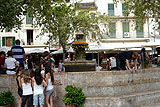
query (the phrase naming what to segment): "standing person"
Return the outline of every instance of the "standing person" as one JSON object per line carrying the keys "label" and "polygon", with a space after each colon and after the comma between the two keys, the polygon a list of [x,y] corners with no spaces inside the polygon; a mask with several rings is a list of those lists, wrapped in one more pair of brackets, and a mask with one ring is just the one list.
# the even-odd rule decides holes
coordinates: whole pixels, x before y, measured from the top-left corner
{"label": "standing person", "polygon": [[0,74],[6,74],[6,70],[4,69],[5,59],[5,52],[1,51],[3,52],[0,52]]}
{"label": "standing person", "polygon": [[29,55],[27,61],[28,65],[28,69],[33,69],[33,62],[32,57],[33,56]]}
{"label": "standing person", "polygon": [[132,74],[133,70],[134,69],[131,69],[130,65],[129,60],[133,59],[133,64],[134,62],[135,71],[137,69],[136,64],[136,62],[137,54],[131,51],[128,51],[120,53],[117,55],[116,63],[117,67],[117,70],[126,70],[126,65],[128,70],[129,68],[129,70]]}
{"label": "standing person", "polygon": [[20,98],[19,100],[19,104],[18,107],[21,107],[22,101],[22,93],[23,93],[21,81],[22,78],[23,68],[19,68],[16,73],[17,74],[16,78],[18,89],[18,94]]}
{"label": "standing person", "polygon": [[140,53],[141,57],[141,68],[143,69],[148,67],[149,62],[148,55],[145,50],[145,48],[142,48]]}
{"label": "standing person", "polygon": [[47,52],[47,51],[43,53],[43,57],[45,57],[41,59],[40,62],[41,70],[45,70],[45,68],[49,66],[50,68],[51,66],[51,70],[54,71],[52,64],[52,60],[51,60],[49,52]]}
{"label": "standing person", "polygon": [[116,70],[116,58],[114,57],[110,57],[111,70]]}
{"label": "standing person", "polygon": [[13,52],[13,56],[18,62],[19,60],[19,63],[20,67],[24,68],[24,61],[26,57],[25,54],[24,48],[20,46],[20,40],[17,39],[15,42],[17,44],[11,48],[11,51]]}
{"label": "standing person", "polygon": [[33,94],[32,87],[33,89],[32,84],[32,83],[30,75],[30,70],[24,70],[24,73],[23,73],[21,81],[23,93],[22,96],[22,103],[21,107],[25,107],[26,101],[27,103],[27,107],[31,107],[32,105]]}
{"label": "standing person", "polygon": [[44,87],[48,86],[47,85],[43,78],[42,77],[40,73],[40,69],[36,69],[35,72],[35,74],[33,78],[32,78],[33,92],[34,96],[33,94],[33,103],[34,107],[38,107],[38,104],[40,104],[40,107],[43,107],[44,103],[44,95],[43,90],[44,92]]}
{"label": "standing person", "polygon": [[47,107],[53,107],[53,97],[52,99],[54,91],[53,85],[54,83],[54,77],[53,73],[51,69],[51,67],[47,66],[49,67],[46,67],[45,71],[46,77],[46,81],[47,85],[45,94],[46,98],[46,101]]}
{"label": "standing person", "polygon": [[8,57],[9,58],[5,59],[5,65],[7,69],[6,73],[9,74],[16,74],[15,70],[17,69],[15,68],[19,66],[15,58],[12,57],[13,55],[12,51],[8,51],[7,53]]}
{"label": "standing person", "polygon": [[61,59],[60,59],[58,68],[58,72],[61,72],[63,69],[63,63]]}

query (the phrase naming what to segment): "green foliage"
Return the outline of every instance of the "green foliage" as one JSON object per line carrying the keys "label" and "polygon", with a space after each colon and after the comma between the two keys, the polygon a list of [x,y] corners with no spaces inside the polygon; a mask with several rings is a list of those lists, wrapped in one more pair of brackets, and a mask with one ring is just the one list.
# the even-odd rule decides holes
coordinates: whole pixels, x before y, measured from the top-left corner
{"label": "green foliage", "polygon": [[[79,10],[79,6],[77,2],[77,4],[69,4],[66,2],[61,0],[57,0],[54,2],[50,2],[44,3],[44,1],[51,1],[49,0],[46,0],[42,1],[42,3],[30,1],[33,6],[29,9],[30,14],[36,19],[35,24],[36,26],[40,26],[41,28],[41,35],[48,34],[49,40],[49,42],[47,43],[54,44],[60,44],[64,49],[69,42],[71,42],[68,40],[75,40],[75,33],[77,32],[81,32],[86,36],[91,36],[88,34],[92,34],[92,40],[100,39],[101,37],[102,32],[99,28],[99,24],[102,23],[102,19],[108,20],[106,19],[108,19],[105,15],[97,15],[97,13],[92,13],[88,10]],[[40,35],[36,36],[39,37]],[[94,15],[94,19],[93,17]]]}
{"label": "green foliage", "polygon": [[[108,22],[108,18],[104,15],[97,15],[97,13],[92,13],[88,10],[79,10],[80,5],[79,7],[78,3],[72,4],[73,3],[68,3],[62,0],[54,0],[54,2],[51,0],[39,0],[42,2],[40,2],[37,0],[36,0],[37,2],[30,0],[29,0],[30,2],[29,14],[32,15],[35,19],[35,26],[40,26],[41,28],[41,34],[37,36],[37,37],[49,34],[48,35],[49,39],[47,43],[48,44],[53,45],[57,44],[63,48],[64,51],[69,43],[76,40],[76,38],[75,34],[78,32],[82,32],[86,38],[87,37],[89,39],[94,41],[101,38],[102,31],[100,30],[99,25],[100,24],[102,23],[107,20]],[[109,30],[105,30],[103,31],[107,31]],[[94,18],[92,17],[95,16]]]}
{"label": "green foliage", "polygon": [[5,106],[6,105],[10,107],[11,107],[11,103],[14,101],[14,97],[13,97],[11,92],[9,91],[5,91],[7,92],[1,92],[0,95],[0,106]]}
{"label": "green foliage", "polygon": [[7,28],[20,28],[20,26],[22,23],[22,17],[21,17],[23,13],[24,5],[25,1],[24,3],[24,0],[0,0],[0,29],[4,30],[2,29]]}
{"label": "green foliage", "polygon": [[65,104],[73,104],[77,106],[75,107],[83,107],[83,103],[86,97],[82,91],[82,88],[76,87],[72,85],[67,85],[65,89],[66,93],[67,92],[64,96],[63,101]]}

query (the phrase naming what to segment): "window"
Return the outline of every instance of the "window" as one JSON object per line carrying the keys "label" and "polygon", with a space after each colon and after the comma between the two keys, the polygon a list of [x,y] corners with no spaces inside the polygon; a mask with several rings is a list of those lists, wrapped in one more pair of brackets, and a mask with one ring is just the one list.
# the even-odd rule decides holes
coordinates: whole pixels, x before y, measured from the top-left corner
{"label": "window", "polygon": [[15,37],[2,37],[2,46],[14,46],[15,44]]}
{"label": "window", "polygon": [[27,14],[26,17],[26,24],[33,24],[33,18],[31,17]]}
{"label": "window", "polygon": [[122,4],[122,13],[123,17],[125,15],[127,15],[128,9],[128,5],[124,4]]}
{"label": "window", "polygon": [[123,37],[126,38],[130,37],[129,32],[129,22],[123,22]]}
{"label": "window", "polygon": [[8,28],[5,28],[5,32],[12,32],[12,29]]}
{"label": "window", "polygon": [[143,28],[143,24],[141,23],[137,23],[136,32],[137,38],[143,38],[144,37]]}
{"label": "window", "polygon": [[33,30],[27,30],[27,45],[33,45]]}
{"label": "window", "polygon": [[109,30],[110,38],[116,38],[116,24],[114,23],[109,23]]}
{"label": "window", "polygon": [[114,16],[114,4],[108,4],[108,15],[110,16]]}

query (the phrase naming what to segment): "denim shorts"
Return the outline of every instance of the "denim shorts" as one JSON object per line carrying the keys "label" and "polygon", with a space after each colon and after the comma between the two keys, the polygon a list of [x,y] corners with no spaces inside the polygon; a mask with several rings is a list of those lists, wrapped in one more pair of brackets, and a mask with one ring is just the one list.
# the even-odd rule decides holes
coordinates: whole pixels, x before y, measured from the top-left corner
{"label": "denim shorts", "polygon": [[40,94],[38,95],[34,95],[33,98],[33,105],[38,105],[39,102],[40,105],[44,105],[44,94]]}
{"label": "denim shorts", "polygon": [[54,89],[50,89],[52,90],[47,90],[45,93],[45,94],[48,98],[54,91]]}

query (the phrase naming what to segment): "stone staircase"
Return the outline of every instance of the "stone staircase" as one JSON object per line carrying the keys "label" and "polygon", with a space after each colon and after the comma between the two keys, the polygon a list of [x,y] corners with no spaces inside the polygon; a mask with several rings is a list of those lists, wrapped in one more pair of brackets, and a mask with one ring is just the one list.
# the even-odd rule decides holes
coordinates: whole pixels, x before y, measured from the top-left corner
{"label": "stone staircase", "polygon": [[151,107],[155,104],[160,107],[159,103],[160,101],[160,69],[158,68],[153,68],[155,69],[149,68],[151,69],[140,70],[136,73],[131,74],[130,72],[126,71],[107,71],[93,72],[73,73],[68,74],[68,84],[73,84],[77,86],[82,87],[83,91],[87,97],[84,104],[84,107],[147,107],[148,105]]}
{"label": "stone staircase", "polygon": [[[68,84],[72,84],[79,87],[82,87],[84,93],[87,97],[84,103],[84,107],[160,107],[160,68],[149,68],[151,69],[140,70],[136,73],[131,74],[129,71],[103,71],[95,72],[97,71],[81,72],[69,72],[55,73],[54,76],[55,81],[56,85],[54,86],[55,92],[55,94],[53,98],[54,107],[65,107],[65,105],[62,100],[65,93],[65,88]],[[19,95],[18,97],[17,90],[16,75],[0,75],[0,92],[6,90],[10,90],[13,94],[15,98],[14,102],[13,107],[17,107],[18,105]]]}

